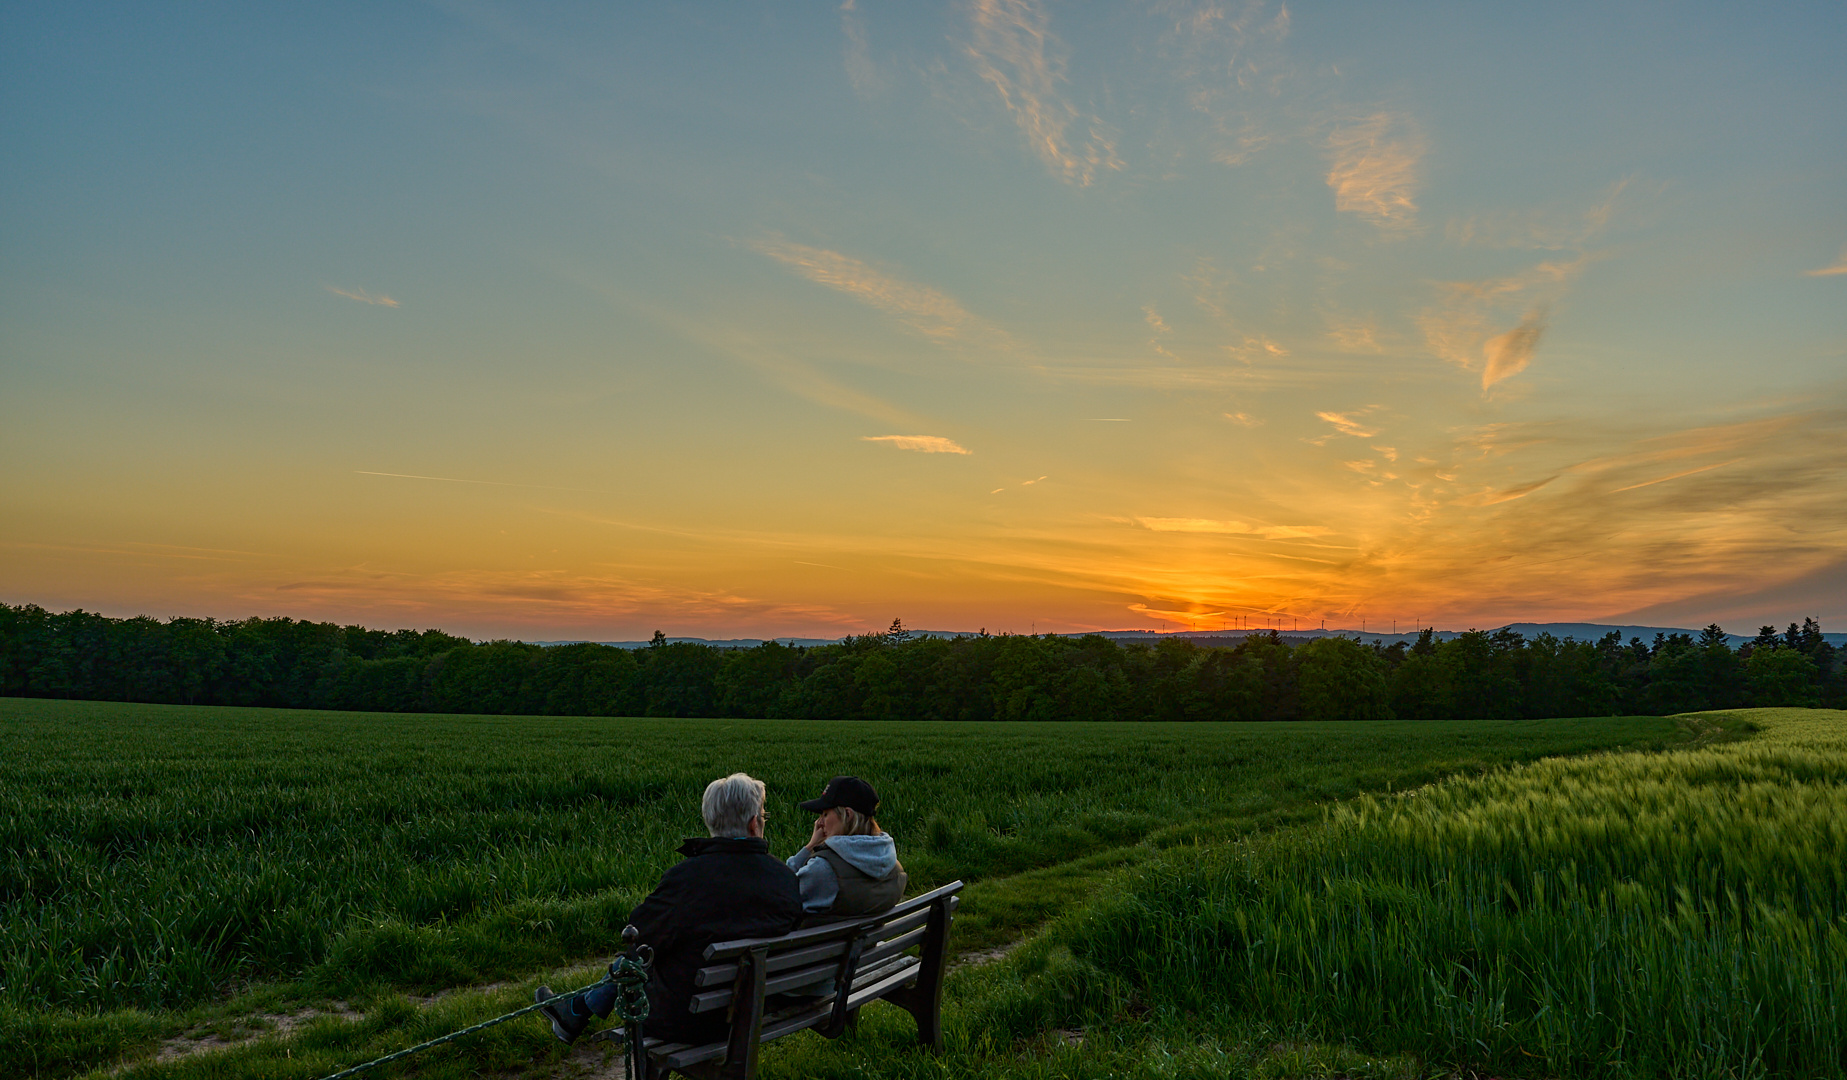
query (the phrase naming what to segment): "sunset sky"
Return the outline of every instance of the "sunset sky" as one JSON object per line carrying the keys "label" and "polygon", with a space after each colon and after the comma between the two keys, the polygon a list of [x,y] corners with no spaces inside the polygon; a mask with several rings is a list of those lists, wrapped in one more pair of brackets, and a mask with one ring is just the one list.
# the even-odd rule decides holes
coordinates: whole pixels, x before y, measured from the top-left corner
{"label": "sunset sky", "polygon": [[1806,616],[1847,623],[1847,4],[1075,4],[849,1],[845,4],[4,4],[0,27],[0,601],[123,615],[289,616],[532,639],[841,634],[886,626],[1025,631],[1261,625],[1489,627],[1511,621],[1618,621],[1749,630]]}

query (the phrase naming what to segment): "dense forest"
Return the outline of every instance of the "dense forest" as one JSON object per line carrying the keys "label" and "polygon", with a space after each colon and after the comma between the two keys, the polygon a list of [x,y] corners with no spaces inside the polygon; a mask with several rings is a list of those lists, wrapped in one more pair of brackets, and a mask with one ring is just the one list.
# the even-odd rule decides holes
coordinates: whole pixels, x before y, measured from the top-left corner
{"label": "dense forest", "polygon": [[655,640],[648,648],[630,649],[587,643],[547,647],[505,640],[479,644],[434,630],[390,632],[280,618],[243,620],[115,618],[0,604],[0,692],[7,696],[384,711],[516,714],[980,720],[1231,720],[1515,718],[1675,712],[1734,706],[1847,705],[1847,672],[1813,618],[1779,633],[1769,626],[1734,651],[1720,628],[1623,642],[1613,633],[1596,642],[1476,630],[1443,642],[1427,631],[1409,646],[1330,637],[1302,641],[1255,633],[1229,648],[1173,639],[1122,645],[1099,636],[913,636],[895,620],[890,630],[808,649],[769,642],[749,649]]}

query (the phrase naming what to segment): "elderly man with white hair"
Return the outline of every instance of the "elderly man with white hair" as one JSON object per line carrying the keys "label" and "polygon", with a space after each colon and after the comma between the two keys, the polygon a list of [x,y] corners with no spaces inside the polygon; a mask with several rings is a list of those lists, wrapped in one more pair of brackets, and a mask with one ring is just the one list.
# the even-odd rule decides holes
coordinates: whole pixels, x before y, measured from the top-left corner
{"label": "elderly man with white hair", "polygon": [[[679,1042],[705,1043],[723,1038],[726,1030],[723,1011],[694,1016],[687,1011],[705,947],[718,941],[782,935],[796,928],[804,910],[795,872],[769,854],[764,832],[765,784],[741,772],[713,781],[705,790],[701,808],[710,837],[688,839],[678,850],[686,858],[666,871],[653,893],[631,912],[628,921],[639,930],[639,941],[654,948],[653,976],[648,986],[650,1009],[647,1034]],[[614,986],[609,983],[544,1008],[557,1038],[569,1043],[583,1032],[591,1016],[608,1017],[616,1000]],[[537,992],[538,1001],[552,996],[543,985]]]}

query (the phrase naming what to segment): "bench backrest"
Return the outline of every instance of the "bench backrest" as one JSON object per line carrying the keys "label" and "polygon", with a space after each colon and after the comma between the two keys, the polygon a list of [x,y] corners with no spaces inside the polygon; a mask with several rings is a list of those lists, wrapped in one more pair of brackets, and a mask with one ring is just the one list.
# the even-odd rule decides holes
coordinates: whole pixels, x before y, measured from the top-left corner
{"label": "bench backrest", "polygon": [[848,967],[868,967],[923,942],[934,906],[956,895],[963,883],[956,881],[899,903],[886,912],[826,923],[772,938],[741,939],[708,945],[703,956],[705,964],[694,976],[695,991],[689,1009],[696,1014],[730,1007],[737,992],[740,957],[750,952],[763,973],[764,994],[774,994],[822,984]]}

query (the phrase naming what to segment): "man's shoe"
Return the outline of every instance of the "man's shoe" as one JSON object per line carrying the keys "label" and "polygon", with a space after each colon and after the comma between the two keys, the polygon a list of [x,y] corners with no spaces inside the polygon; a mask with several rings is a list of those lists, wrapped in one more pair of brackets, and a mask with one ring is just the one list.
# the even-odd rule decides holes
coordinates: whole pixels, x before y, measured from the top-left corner
{"label": "man's shoe", "polygon": [[[539,1011],[550,1020],[553,1034],[564,1043],[570,1044],[582,1033],[588,1023],[588,1018],[575,1016],[572,1007],[574,998],[564,998],[541,1007]],[[542,985],[535,992],[535,1002],[542,1002],[555,996],[548,986]]]}

